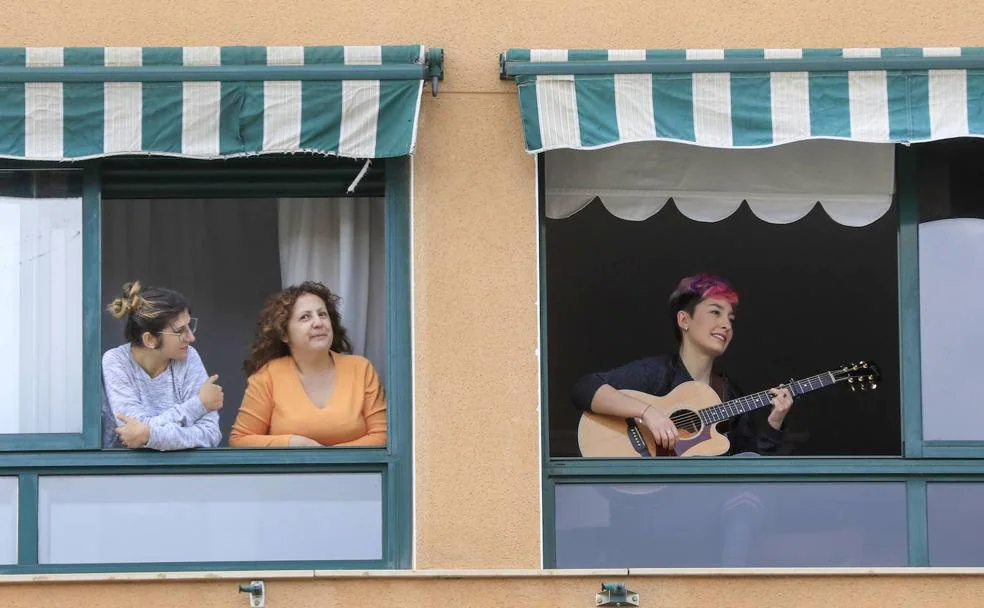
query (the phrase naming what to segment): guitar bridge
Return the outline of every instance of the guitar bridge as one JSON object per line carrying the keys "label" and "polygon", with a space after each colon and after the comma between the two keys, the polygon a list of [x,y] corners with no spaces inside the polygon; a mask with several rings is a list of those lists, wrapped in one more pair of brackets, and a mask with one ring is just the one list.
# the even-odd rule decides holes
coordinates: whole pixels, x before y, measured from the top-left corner
{"label": "guitar bridge", "polygon": [[634,450],[642,457],[652,457],[641,431],[638,426],[634,418],[626,418],[627,430],[627,435]]}

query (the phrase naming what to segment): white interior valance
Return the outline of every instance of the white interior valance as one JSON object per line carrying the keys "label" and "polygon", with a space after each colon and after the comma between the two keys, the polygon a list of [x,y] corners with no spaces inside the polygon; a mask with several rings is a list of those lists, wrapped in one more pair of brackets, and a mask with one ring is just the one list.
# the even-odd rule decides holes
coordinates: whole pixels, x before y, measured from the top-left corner
{"label": "white interior valance", "polygon": [[630,143],[598,150],[561,149],[546,153],[546,216],[557,220],[572,216],[597,197],[615,217],[641,222],[656,213],[672,198],[683,215],[696,221],[715,222],[731,216],[745,200],[758,218],[774,224],[792,223],[806,216],[818,202],[835,222],[849,226],[863,226],[874,222],[889,210],[894,189],[894,144],[879,144],[832,140],[813,140],[760,149],[717,149],[663,141]]}

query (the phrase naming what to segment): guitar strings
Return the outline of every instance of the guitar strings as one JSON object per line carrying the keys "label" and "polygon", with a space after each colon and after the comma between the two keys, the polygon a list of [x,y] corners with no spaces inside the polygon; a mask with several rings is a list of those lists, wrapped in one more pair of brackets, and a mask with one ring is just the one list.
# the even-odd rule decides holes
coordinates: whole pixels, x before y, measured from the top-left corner
{"label": "guitar strings", "polygon": [[[687,410],[679,410],[670,415],[670,419],[678,428],[695,432],[706,424],[712,424],[770,404],[773,398],[766,390],[760,392],[705,407],[697,411]],[[830,385],[824,382],[833,375],[828,372],[793,382],[789,384],[781,384],[778,388],[787,388],[795,393],[793,385],[798,385],[801,394]],[[819,383],[819,387],[813,386],[814,382]],[[719,415],[724,417],[717,420]]]}
{"label": "guitar strings", "polygon": [[[768,405],[772,398],[766,391],[742,397],[726,402],[708,406],[696,412],[689,410],[675,412],[669,417],[678,428],[696,431],[705,424],[719,422],[746,412]],[[719,415],[724,417],[717,420]],[[706,411],[706,415],[700,415]]]}
{"label": "guitar strings", "polygon": [[[717,422],[766,405],[772,400],[765,391],[757,394],[747,396],[703,408],[697,412],[690,410],[677,411],[671,414],[670,418],[678,428],[689,430],[697,430],[705,424]],[[725,416],[720,420],[715,420],[719,414]],[[749,405],[753,406],[746,409]],[[700,415],[705,412],[705,415]]]}
{"label": "guitar strings", "polygon": [[677,428],[694,432],[698,431],[703,426],[703,422],[700,416],[696,413],[692,411],[679,411],[673,413],[670,417],[670,419]]}

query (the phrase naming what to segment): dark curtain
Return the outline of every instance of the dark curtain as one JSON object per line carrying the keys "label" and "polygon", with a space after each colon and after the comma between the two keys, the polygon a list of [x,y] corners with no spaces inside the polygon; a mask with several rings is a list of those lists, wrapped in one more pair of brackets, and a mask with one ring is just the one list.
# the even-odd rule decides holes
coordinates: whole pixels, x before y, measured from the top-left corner
{"label": "dark curtain", "polygon": [[734,215],[718,223],[699,223],[685,218],[670,204],[646,221],[634,222],[615,218],[597,200],[567,220],[546,220],[545,232],[548,395],[551,452],[553,456],[578,456],[576,433],[579,416],[570,399],[572,385],[586,372],[605,370],[645,356],[677,351],[666,300],[680,278],[703,270],[729,278],[741,295],[733,341],[720,366],[746,392],[754,392],[864,358],[879,363],[884,381],[876,392],[852,393],[842,384],[800,397],[786,421],[786,441],[780,452],[792,455],[897,455],[901,453],[896,230],[896,208],[869,226],[858,228],[837,225],[818,205],[806,218],[788,225],[772,225],[755,217],[745,203]]}
{"label": "dark curtain", "polygon": [[[209,374],[218,374],[225,398],[220,418],[224,446],[242,399],[246,383],[242,365],[247,355],[258,313],[265,298],[280,289],[277,203],[275,199],[202,200],[103,200],[102,249],[102,298],[104,306],[118,295],[124,282],[139,279],[145,285],[158,285],[181,291],[191,302],[193,315],[200,319],[194,347],[200,352]],[[103,311],[102,320],[102,346],[104,351],[122,343],[122,324]]]}

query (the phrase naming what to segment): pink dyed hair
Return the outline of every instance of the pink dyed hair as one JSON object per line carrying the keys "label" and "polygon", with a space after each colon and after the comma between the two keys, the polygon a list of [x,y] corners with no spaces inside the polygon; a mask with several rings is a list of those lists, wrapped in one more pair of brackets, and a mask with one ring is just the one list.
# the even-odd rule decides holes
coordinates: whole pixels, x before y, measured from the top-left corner
{"label": "pink dyed hair", "polygon": [[682,339],[681,333],[676,320],[677,312],[683,310],[692,316],[697,305],[701,301],[708,298],[718,298],[726,301],[734,307],[739,303],[739,297],[737,292],[725,279],[709,274],[702,273],[682,278],[668,300],[672,325],[678,341]]}
{"label": "pink dyed hair", "polygon": [[[675,301],[681,301],[685,299],[696,298],[697,302],[707,298],[717,298],[725,300],[733,306],[738,305],[739,297],[737,291],[723,278],[703,273],[682,278],[670,299],[671,304]],[[683,308],[679,307],[674,312]]]}

